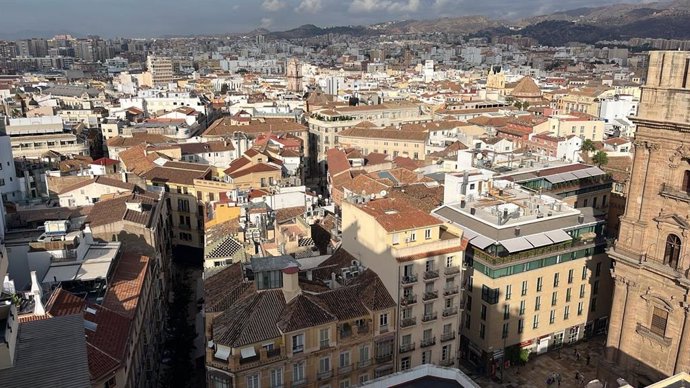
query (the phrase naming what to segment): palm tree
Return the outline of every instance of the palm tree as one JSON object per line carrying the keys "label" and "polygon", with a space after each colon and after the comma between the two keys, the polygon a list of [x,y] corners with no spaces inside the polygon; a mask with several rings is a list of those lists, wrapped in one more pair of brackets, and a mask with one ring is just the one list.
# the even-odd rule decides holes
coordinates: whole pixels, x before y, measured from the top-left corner
{"label": "palm tree", "polygon": [[606,152],[602,151],[598,151],[592,158],[592,162],[593,162],[599,167],[608,163],[608,156]]}

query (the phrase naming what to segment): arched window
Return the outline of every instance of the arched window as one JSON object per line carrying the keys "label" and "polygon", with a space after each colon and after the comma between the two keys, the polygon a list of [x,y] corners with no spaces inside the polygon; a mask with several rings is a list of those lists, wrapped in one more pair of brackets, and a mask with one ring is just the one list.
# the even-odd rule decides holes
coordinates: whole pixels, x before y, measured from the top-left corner
{"label": "arched window", "polygon": [[669,234],[666,240],[666,243],[664,257],[664,264],[667,264],[673,268],[677,267],[681,250],[681,240],[678,236],[673,234]]}

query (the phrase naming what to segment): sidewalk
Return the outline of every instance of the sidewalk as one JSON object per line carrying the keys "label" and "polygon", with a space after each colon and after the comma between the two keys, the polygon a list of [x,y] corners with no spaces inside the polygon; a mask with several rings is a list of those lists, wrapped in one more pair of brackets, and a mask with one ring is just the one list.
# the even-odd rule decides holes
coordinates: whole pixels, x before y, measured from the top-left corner
{"label": "sidewalk", "polygon": [[[581,387],[576,378],[576,371],[584,376],[584,382],[586,383],[596,378],[596,365],[604,355],[605,337],[601,336],[587,341],[582,341],[575,345],[565,347],[559,350],[553,350],[539,356],[535,356],[523,367],[512,367],[504,371],[503,383],[493,381],[486,377],[473,377],[474,381],[482,387],[493,388],[540,388],[549,387],[546,382],[549,376],[555,373],[559,373],[561,377],[561,387]],[[587,366],[587,354],[592,358]],[[576,349],[580,354],[579,361],[576,356]],[[557,388],[558,384],[553,383],[550,387]]]}

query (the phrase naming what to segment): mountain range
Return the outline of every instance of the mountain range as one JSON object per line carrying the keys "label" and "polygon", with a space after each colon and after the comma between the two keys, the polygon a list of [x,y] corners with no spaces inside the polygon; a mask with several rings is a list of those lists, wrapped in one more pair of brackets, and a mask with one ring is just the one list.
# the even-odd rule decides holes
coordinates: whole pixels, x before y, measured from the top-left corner
{"label": "mountain range", "polygon": [[498,20],[480,16],[449,17],[431,20],[414,20],[394,21],[365,26],[347,26],[322,28],[314,25],[304,25],[291,30],[276,32],[261,31],[269,37],[279,39],[298,39],[315,37],[332,33],[360,36],[387,34],[442,33],[456,33],[489,37],[511,35],[520,35],[536,39],[540,44],[556,46],[572,42],[593,43],[603,40],[622,40],[634,37],[645,38],[690,39],[690,0],[676,0],[670,1],[635,4],[619,4],[608,6],[589,8],[581,8],[517,20]]}

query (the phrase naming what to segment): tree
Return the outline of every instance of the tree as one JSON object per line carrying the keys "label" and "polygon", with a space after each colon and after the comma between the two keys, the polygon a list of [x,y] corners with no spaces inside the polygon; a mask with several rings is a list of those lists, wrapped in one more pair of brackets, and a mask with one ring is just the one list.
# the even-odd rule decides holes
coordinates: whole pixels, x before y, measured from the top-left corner
{"label": "tree", "polygon": [[602,165],[606,165],[608,162],[608,156],[606,152],[602,151],[598,151],[592,158],[592,160],[597,166],[601,167]]}
{"label": "tree", "polygon": [[518,101],[517,101],[513,104],[517,109],[521,110],[523,105],[522,102]]}
{"label": "tree", "polygon": [[224,83],[225,84],[222,84],[220,93],[222,94],[220,95],[226,95],[229,89],[228,84]]}
{"label": "tree", "polygon": [[587,139],[585,140],[584,140],[581,146],[581,151],[589,153],[595,151],[595,147],[593,142],[591,139]]}

